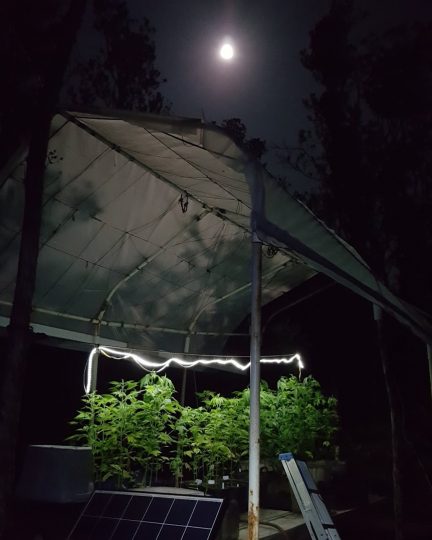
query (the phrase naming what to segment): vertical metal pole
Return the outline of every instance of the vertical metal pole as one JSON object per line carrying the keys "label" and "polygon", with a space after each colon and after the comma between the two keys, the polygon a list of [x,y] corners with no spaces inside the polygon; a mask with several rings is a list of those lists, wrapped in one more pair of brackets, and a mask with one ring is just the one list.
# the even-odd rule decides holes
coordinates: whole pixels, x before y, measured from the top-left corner
{"label": "vertical metal pole", "polygon": [[430,344],[427,344],[427,353],[429,370],[429,374],[431,391],[431,398],[432,396],[432,348]]}
{"label": "vertical metal pole", "polygon": [[90,380],[89,391],[91,392],[95,392],[97,387],[97,376],[98,370],[99,356],[100,354],[97,350],[94,355],[92,357],[91,363],[89,367],[90,371]]}
{"label": "vertical metal pole", "polygon": [[[187,368],[183,368],[182,382],[180,399],[180,403],[183,407],[185,403],[186,390],[187,384]],[[190,349],[190,333],[186,336],[184,348],[184,353],[188,353]]]}
{"label": "vertical metal pole", "polygon": [[259,540],[259,503],[260,471],[260,359],[261,337],[261,281],[262,259],[262,245],[254,232],[252,239],[252,277],[251,300],[251,310],[250,373],[250,417],[249,440],[249,480],[248,503],[248,540]]}

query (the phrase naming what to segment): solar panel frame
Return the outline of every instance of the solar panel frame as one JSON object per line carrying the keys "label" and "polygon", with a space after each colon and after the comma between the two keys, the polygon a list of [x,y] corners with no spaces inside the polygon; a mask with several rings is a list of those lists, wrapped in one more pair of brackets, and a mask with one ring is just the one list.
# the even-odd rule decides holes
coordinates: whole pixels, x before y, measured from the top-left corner
{"label": "solar panel frame", "polygon": [[132,491],[115,491],[95,490],[87,503],[69,535],[67,540],[213,540],[224,511],[224,499],[220,498],[168,493],[159,493]]}

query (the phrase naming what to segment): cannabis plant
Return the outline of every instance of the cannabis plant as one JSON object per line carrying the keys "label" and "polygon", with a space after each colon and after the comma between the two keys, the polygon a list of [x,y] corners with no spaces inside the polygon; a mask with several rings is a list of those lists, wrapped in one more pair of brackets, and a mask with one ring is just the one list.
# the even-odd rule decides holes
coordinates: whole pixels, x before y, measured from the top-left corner
{"label": "cannabis plant", "polygon": [[219,484],[224,476],[232,478],[234,473],[238,470],[240,460],[247,455],[248,447],[248,405],[235,398],[225,398],[213,392],[206,391],[198,395],[203,405],[196,408],[186,407],[182,409],[176,424],[177,440],[177,452],[171,463],[171,468],[179,483],[184,479],[185,473],[195,481],[202,481],[205,485],[212,481]]}
{"label": "cannabis plant", "polygon": [[323,396],[319,382],[310,376],[301,381],[292,376],[279,378],[275,392],[271,390],[264,384],[261,389],[261,416],[262,454],[269,459],[276,458],[279,453],[289,451],[305,459],[313,459],[333,457],[334,453],[333,439],[337,429],[337,402],[335,398]]}
{"label": "cannabis plant", "polygon": [[[138,381],[111,382],[110,393],[102,395],[92,393],[85,397],[83,406],[72,423],[76,426],[76,434],[69,439],[91,446],[97,480],[114,479],[118,486],[137,483],[139,470],[143,485],[151,485],[161,468],[168,463],[178,485],[188,479],[219,482],[223,476],[235,477],[242,461],[246,461],[248,453],[249,405],[250,389],[235,392],[231,398],[207,391],[198,395],[202,405],[196,408],[181,407],[174,397],[174,387],[169,378],[150,373]],[[323,396],[319,383],[310,376],[301,381],[292,376],[280,378],[274,391],[264,381],[261,385],[261,446],[263,459],[276,461],[279,453],[290,451],[305,459],[326,457],[330,455],[337,423],[336,399]]]}
{"label": "cannabis plant", "polygon": [[76,427],[76,433],[68,439],[91,446],[92,451],[96,480],[103,481],[113,478],[118,486],[137,483],[136,471],[141,471],[143,484],[151,484],[154,477],[168,459],[168,447],[173,443],[172,434],[179,405],[173,397],[174,387],[170,379],[149,373],[139,381],[129,381],[111,382],[109,394],[91,393],[83,398],[83,406],[71,423]]}

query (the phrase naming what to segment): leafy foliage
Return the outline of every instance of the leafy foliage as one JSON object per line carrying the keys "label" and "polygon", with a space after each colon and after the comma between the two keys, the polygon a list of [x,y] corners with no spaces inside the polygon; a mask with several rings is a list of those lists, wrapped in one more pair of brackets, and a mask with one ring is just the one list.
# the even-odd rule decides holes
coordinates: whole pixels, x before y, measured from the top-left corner
{"label": "leafy foliage", "polygon": [[[0,167],[3,167],[20,145],[28,142],[28,135],[43,106],[47,91],[51,86],[53,78],[59,73],[63,74],[66,66],[59,62],[59,55],[63,48],[68,31],[71,27],[68,11],[70,2],[57,2],[53,0],[15,2],[7,0],[0,4],[0,17],[3,22],[0,37],[0,62],[2,73],[2,83],[0,91]],[[58,106],[58,96],[54,97],[53,110]]]}
{"label": "leafy foliage", "polygon": [[[136,470],[145,471],[140,481],[150,485],[158,471],[168,462],[178,484],[189,479],[204,481],[220,479],[224,476],[235,477],[242,463],[247,460],[249,441],[249,389],[237,392],[230,398],[208,391],[199,394],[202,405],[196,408],[180,406],[173,396],[174,388],[170,380],[152,373],[147,375],[139,382],[130,381],[112,382],[110,393],[105,395],[91,394],[84,398],[84,405],[73,421],[78,431],[71,439],[91,446],[98,480],[113,478],[121,485],[137,481]],[[261,390],[262,458],[275,460],[280,452],[291,451],[304,458],[326,457],[330,452],[337,424],[336,399],[323,396],[318,382],[310,376],[301,381],[293,377],[282,377],[278,382],[276,390],[271,390],[266,383],[262,383]]]}
{"label": "leafy foliage", "polygon": [[288,148],[285,157],[293,168],[318,181],[317,190],[303,196],[309,205],[359,251],[372,268],[376,276],[396,292],[425,309],[429,308],[432,295],[430,276],[432,270],[431,261],[423,254],[432,248],[431,222],[432,196],[432,132],[430,128],[432,117],[432,28],[430,23],[394,28],[377,35],[366,35],[361,39],[363,17],[356,12],[351,0],[335,0],[327,13],[310,33],[310,47],[301,54],[302,63],[320,85],[320,91],[312,94],[305,101],[312,127],[300,131],[298,148]]}
{"label": "leafy foliage", "polygon": [[178,402],[173,398],[174,387],[170,379],[149,373],[139,381],[128,381],[112,382],[109,394],[100,395],[94,392],[84,397],[84,405],[71,424],[77,425],[76,434],[68,439],[90,445],[92,450],[97,480],[115,479],[119,485],[133,481],[135,472],[140,469],[144,472],[143,484],[152,483],[152,475],[157,473],[168,459],[166,453],[173,441],[172,434],[174,426],[175,416],[178,410]]}
{"label": "leafy foliage", "polygon": [[266,153],[267,149],[266,143],[263,139],[257,138],[246,139],[247,129],[244,123],[238,118],[231,118],[223,121],[222,126],[238,145],[242,147],[254,158],[259,159]]}
{"label": "leafy foliage", "polygon": [[159,86],[164,81],[155,66],[156,55],[154,39],[155,30],[146,17],[139,20],[130,17],[127,2],[120,0],[93,0],[94,27],[100,37],[101,45],[95,55],[82,62],[78,63],[74,70],[76,81],[69,90],[71,96],[75,104],[103,106],[110,108],[133,110],[158,113],[168,108],[159,90]]}
{"label": "leafy foliage", "polygon": [[[337,430],[337,403],[335,397],[324,397],[319,384],[313,377],[308,377],[301,381],[292,376],[282,378],[278,381],[276,390],[271,390],[264,381],[261,385],[260,397],[261,403],[261,458],[267,461],[277,461],[279,453],[290,451],[305,459],[334,457],[334,437]],[[176,474],[182,477],[182,467],[192,471],[194,479],[198,478],[205,481],[227,475],[233,477],[247,458],[249,450],[249,438],[248,434],[250,389],[246,388],[227,398],[213,392],[205,391],[199,395],[203,405],[196,409],[186,408],[182,410],[176,429],[179,435],[178,453],[174,461]]]}
{"label": "leafy foliage", "polygon": [[[367,262],[378,279],[401,297],[430,313],[432,297],[432,259],[429,255],[432,248],[432,80],[432,24],[428,23],[400,26],[375,35],[364,35],[368,25],[361,25],[352,0],[333,0],[328,12],[310,32],[310,47],[302,53],[302,64],[312,73],[321,88],[305,100],[311,126],[299,133],[299,147],[287,150],[286,159],[293,168],[317,180],[317,189],[303,197],[311,208],[353,246]],[[413,410],[418,401],[413,393],[407,400],[406,378],[401,366],[401,345],[407,338],[384,317],[378,324],[378,340],[390,410],[395,531],[401,539],[404,528],[403,520],[405,499],[408,508],[415,489],[407,482],[414,474],[407,464],[416,463],[421,476],[426,469],[412,444],[406,419],[407,410]]]}
{"label": "leafy foliage", "polygon": [[271,459],[286,451],[290,451],[301,457],[308,459],[328,457],[334,457],[333,444],[334,436],[337,430],[337,403],[335,397],[325,397],[322,393],[319,383],[310,376],[301,381],[293,377],[283,377],[278,381],[276,391],[272,391],[266,387],[261,391],[262,409],[263,456]]}

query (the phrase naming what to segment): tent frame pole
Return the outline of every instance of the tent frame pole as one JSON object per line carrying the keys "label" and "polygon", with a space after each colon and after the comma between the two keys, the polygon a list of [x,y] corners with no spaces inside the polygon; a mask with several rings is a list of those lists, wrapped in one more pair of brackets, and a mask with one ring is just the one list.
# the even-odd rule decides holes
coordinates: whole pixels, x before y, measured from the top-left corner
{"label": "tent frame pole", "polygon": [[261,338],[261,288],[262,266],[262,244],[254,232],[252,238],[252,277],[251,300],[250,363],[250,416],[249,439],[249,478],[248,501],[248,540],[259,540],[259,498],[260,476],[260,360]]}
{"label": "tent frame pole", "polygon": [[[180,402],[181,406],[185,405],[186,396],[187,376],[187,368],[183,368],[182,379],[181,391]],[[186,336],[184,348],[184,353],[186,354],[190,352],[190,347],[191,335],[190,333]]]}
{"label": "tent frame pole", "polygon": [[98,350],[92,358],[91,364],[90,364],[89,368],[91,372],[90,375],[90,385],[89,390],[91,393],[96,392],[97,386],[98,370],[99,358],[100,354]]}

